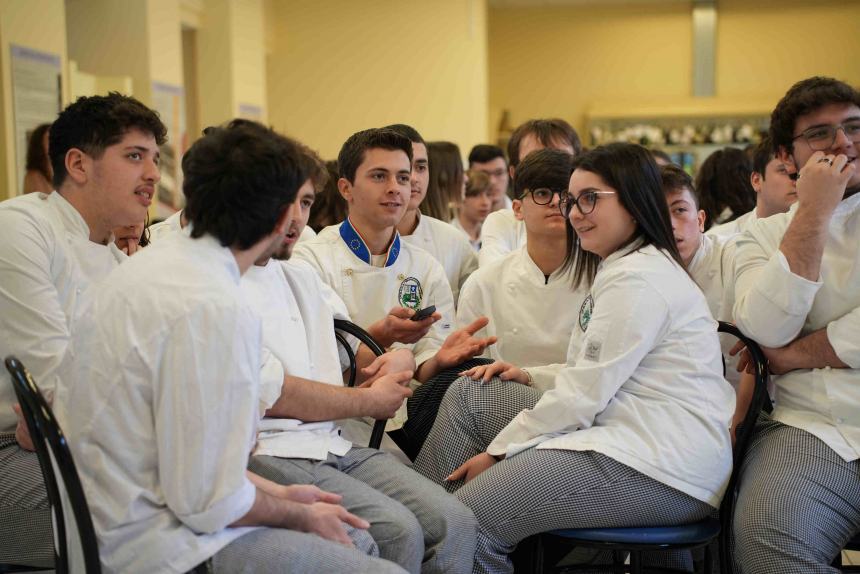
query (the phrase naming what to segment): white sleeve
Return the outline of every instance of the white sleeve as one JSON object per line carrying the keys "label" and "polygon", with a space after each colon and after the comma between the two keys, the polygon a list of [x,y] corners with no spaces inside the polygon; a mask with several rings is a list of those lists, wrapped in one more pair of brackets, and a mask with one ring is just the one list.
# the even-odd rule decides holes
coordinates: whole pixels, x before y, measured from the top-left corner
{"label": "white sleeve", "polygon": [[482,225],[481,232],[481,248],[478,254],[479,267],[483,267],[505,256],[513,250],[516,241],[516,237],[511,237],[511,231],[507,219],[503,213],[498,211],[490,214]]}
{"label": "white sleeve", "polygon": [[[484,293],[479,284],[480,276],[475,274],[464,284],[460,293],[460,298],[456,313],[456,329],[460,329],[466,327],[480,317],[484,316],[488,317],[490,321],[490,325],[493,325],[493,318],[487,307],[487,302],[484,297]],[[486,337],[490,336],[490,330],[486,327],[476,332],[475,337]],[[485,358],[492,358],[489,347],[479,356]]]}
{"label": "white sleeve", "polygon": [[[211,304],[203,305],[173,323],[163,347],[164,351],[156,373],[153,394],[154,425],[158,452],[159,483],[168,506],[180,521],[196,532],[213,533],[223,529],[246,514],[254,503],[256,492],[245,473],[257,418],[261,336],[259,319],[237,306]],[[208,342],[204,348],[198,345],[202,336]],[[199,432],[185,432],[189,428],[199,429]]]}
{"label": "white sleeve", "polygon": [[659,292],[643,279],[635,275],[620,275],[607,282],[595,303],[593,313],[574,357],[568,357],[575,362],[560,371],[553,387],[544,393],[534,408],[522,411],[500,432],[487,449],[489,454],[498,455],[508,452],[509,446],[521,445],[545,434],[574,431],[592,426],[595,416],[605,409],[618,390],[633,374],[644,357],[664,338],[669,326],[668,305]]}
{"label": "white sleeve", "polygon": [[843,362],[853,369],[860,369],[860,307],[831,322],[827,326],[827,337],[837,356]]}
{"label": "white sleeve", "polygon": [[459,298],[462,297],[462,290],[464,285],[469,277],[478,267],[478,257],[465,236],[459,243],[459,248],[461,252],[459,273],[457,289],[457,300],[454,301],[456,307],[459,305]]}
{"label": "white sleeve", "polygon": [[[55,240],[50,228],[40,228],[39,222],[19,212],[6,209],[0,211],[0,317],[1,336],[0,341],[0,359],[14,354],[29,370],[43,391],[52,392],[56,386],[56,373],[69,343],[69,321],[63,308],[52,275],[52,260]],[[2,385],[2,389],[11,391],[10,385]]]}
{"label": "white sleeve", "polygon": [[265,411],[270,408],[280,397],[286,372],[284,366],[278,358],[272,353],[270,349],[264,346],[262,349],[262,364],[260,376],[259,405],[259,415],[261,419],[264,415]]}
{"label": "white sleeve", "polygon": [[[782,347],[794,340],[801,331],[818,291],[822,285],[821,281],[813,282],[791,272],[784,254],[776,247],[770,255],[757,237],[748,231],[737,239],[737,248],[734,265],[735,271],[735,303],[732,315],[741,331],[761,345],[768,347]],[[757,236],[762,230],[756,228]]]}

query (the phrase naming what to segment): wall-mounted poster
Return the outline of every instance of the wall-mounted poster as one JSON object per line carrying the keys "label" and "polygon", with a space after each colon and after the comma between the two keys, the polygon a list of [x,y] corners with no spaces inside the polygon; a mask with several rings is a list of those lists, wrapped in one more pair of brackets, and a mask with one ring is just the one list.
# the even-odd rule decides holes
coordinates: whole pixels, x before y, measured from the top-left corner
{"label": "wall-mounted poster", "polygon": [[161,180],[158,187],[155,219],[164,219],[184,206],[184,198],[182,190],[181,158],[188,146],[187,141],[184,95],[183,87],[153,81],[152,88],[152,98],[154,107],[168,131],[168,140],[160,149],[160,162]]}
{"label": "wall-mounted poster", "polygon": [[62,107],[61,74],[61,59],[59,55],[44,52],[21,46],[11,45],[11,67],[17,177],[16,181],[17,193],[21,193],[26,170],[26,157],[28,142],[32,131],[42,123],[53,123]]}

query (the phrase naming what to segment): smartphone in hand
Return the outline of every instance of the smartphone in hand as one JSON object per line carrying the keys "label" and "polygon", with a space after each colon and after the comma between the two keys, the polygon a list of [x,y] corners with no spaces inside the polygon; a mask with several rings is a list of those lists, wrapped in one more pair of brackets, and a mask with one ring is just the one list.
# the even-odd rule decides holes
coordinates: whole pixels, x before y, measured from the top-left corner
{"label": "smartphone in hand", "polygon": [[436,310],[435,305],[430,305],[416,312],[410,319],[413,321],[420,321],[426,318],[431,316]]}

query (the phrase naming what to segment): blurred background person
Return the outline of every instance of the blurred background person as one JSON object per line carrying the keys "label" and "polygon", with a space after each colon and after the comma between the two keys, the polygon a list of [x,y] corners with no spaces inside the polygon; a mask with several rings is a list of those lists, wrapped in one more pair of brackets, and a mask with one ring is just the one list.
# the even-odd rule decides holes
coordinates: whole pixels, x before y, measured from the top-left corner
{"label": "blurred background person", "polygon": [[746,153],[740,149],[728,147],[713,153],[702,163],[696,178],[695,186],[700,198],[700,207],[705,213],[706,217],[704,225],[705,231],[713,226],[732,221],[755,208],[756,202],[756,194],[750,182],[752,171],[752,164]]}
{"label": "blurred background person", "polygon": [[466,175],[465,191],[456,216],[449,223],[466,234],[473,249],[477,252],[481,245],[481,228],[484,221],[492,210],[493,203],[491,195],[492,191],[492,181],[484,172],[470,170]]}
{"label": "blurred background person", "polygon": [[26,172],[23,183],[23,193],[40,192],[50,193],[53,189],[52,179],[53,171],[50,164],[48,152],[48,141],[51,124],[41,124],[31,133],[28,145],[26,159]]}
{"label": "blurred background person", "polygon": [[443,221],[450,221],[455,214],[463,195],[465,179],[464,169],[459,147],[455,143],[444,141],[428,142],[427,149],[430,176],[427,193],[425,199],[420,206],[421,213]]}
{"label": "blurred background person", "polygon": [[331,160],[324,163],[329,176],[324,188],[318,193],[312,206],[308,226],[317,233],[327,226],[338,224],[347,218],[347,204],[336,186],[339,179],[337,161]]}

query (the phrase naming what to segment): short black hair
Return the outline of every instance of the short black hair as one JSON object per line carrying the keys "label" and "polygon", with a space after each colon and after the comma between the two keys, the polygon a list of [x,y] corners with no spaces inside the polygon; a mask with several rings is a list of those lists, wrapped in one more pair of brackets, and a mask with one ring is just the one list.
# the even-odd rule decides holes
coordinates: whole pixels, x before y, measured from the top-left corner
{"label": "short black hair", "polygon": [[752,155],[752,171],[761,175],[762,179],[765,179],[766,173],[766,168],[770,161],[775,158],[775,152],[774,147],[769,137],[765,137],[754,149]]}
{"label": "short black hair", "polygon": [[474,163],[487,163],[497,158],[501,158],[507,162],[503,149],[498,146],[487,144],[478,144],[473,147],[470,152],[468,158],[470,169]]}
{"label": "short black hair", "polygon": [[393,131],[409,139],[413,143],[420,143],[426,145],[425,141],[417,130],[411,126],[404,124],[393,124],[382,128],[384,129]]}
{"label": "short black hair", "polygon": [[716,151],[706,158],[698,170],[695,182],[701,209],[705,211],[706,217],[705,228],[706,230],[717,223],[719,218],[728,206],[733,215],[726,221],[731,221],[755,208],[756,204],[756,193],[751,184],[752,162],[743,150],[731,147],[727,147]]}
{"label": "short black hair", "polygon": [[689,191],[693,199],[695,208],[699,209],[699,199],[692,177],[684,170],[680,167],[674,164],[671,164],[660,167],[660,172],[664,193],[669,193],[685,189]]}
{"label": "short black hair", "polygon": [[197,238],[207,234],[214,236],[222,246],[248,249],[272,232],[284,210],[295,201],[299,188],[313,176],[311,165],[302,145],[260,124],[247,120],[234,120],[224,126],[207,129],[185,154],[182,161],[184,175],[183,190],[186,198],[185,215],[191,224],[191,236]]}
{"label": "short black hair", "polygon": [[798,117],[811,113],[828,104],[852,104],[860,107],[860,92],[846,83],[829,77],[815,76],[800,81],[794,84],[777,104],[771,115],[769,134],[773,148],[775,152],[781,147],[789,152],[793,150],[795,124]]}
{"label": "short black hair", "polygon": [[354,183],[356,171],[364,160],[365,152],[370,149],[382,149],[394,151],[399,150],[405,152],[411,165],[413,156],[411,139],[387,128],[373,128],[358,132],[349,137],[343,145],[338,155],[338,170],[342,178]]}
{"label": "short black hair", "polygon": [[62,111],[51,127],[49,137],[49,152],[53,174],[53,183],[55,188],[59,188],[65,180],[67,173],[65,165],[65,157],[69,150],[75,148],[96,159],[100,158],[106,148],[119,142],[129,130],[136,129],[153,136],[159,146],[167,141],[167,130],[156,112],[150,109],[134,98],[111,91],[107,96],[97,96],[81,97]]}
{"label": "short black hair", "polygon": [[516,167],[523,158],[519,158],[519,148],[522,141],[527,135],[532,134],[546,147],[550,147],[554,142],[559,141],[569,143],[573,150],[575,156],[582,152],[582,145],[579,136],[574,128],[565,120],[558,118],[534,119],[521,124],[514,130],[508,143],[508,156],[510,165]]}
{"label": "short black hair", "polygon": [[514,182],[514,196],[520,199],[526,191],[541,188],[547,188],[560,191],[566,191],[573,171],[573,156],[566,152],[557,149],[545,148],[528,155],[520,164],[515,173]]}

